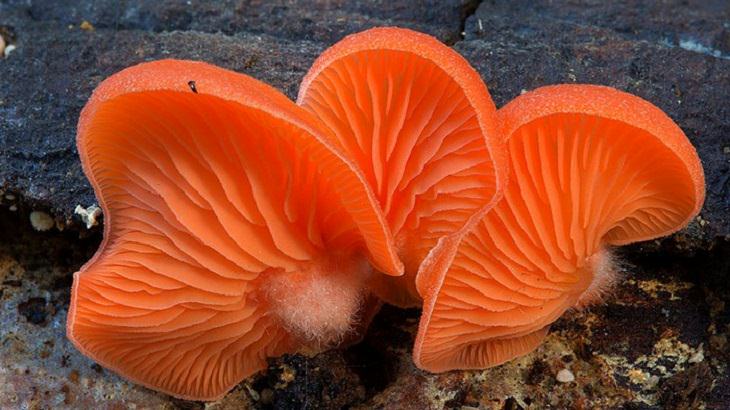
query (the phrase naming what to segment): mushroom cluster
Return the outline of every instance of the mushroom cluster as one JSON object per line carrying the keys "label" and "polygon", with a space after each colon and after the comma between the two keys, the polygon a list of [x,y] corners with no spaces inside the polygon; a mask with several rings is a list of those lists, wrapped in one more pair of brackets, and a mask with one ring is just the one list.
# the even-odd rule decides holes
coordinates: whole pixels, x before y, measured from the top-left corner
{"label": "mushroom cluster", "polygon": [[424,308],[413,352],[415,365],[432,372],[493,366],[535,349],[552,323],[568,309],[594,303],[616,278],[610,247],[667,235],[685,226],[698,213],[704,198],[703,172],[697,154],[681,130],[659,109],[637,97],[605,87],[585,85],[559,85],[528,92],[497,111],[480,76],[463,57],[430,36],[399,28],[377,28],[346,37],[321,55],[304,78],[296,104],[276,90],[252,78],[200,62],[164,60],[132,66],[101,82],[83,110],[78,124],[77,146],[83,167],[104,212],[104,239],[96,255],[75,274],[66,333],[81,352],[132,381],[183,399],[217,400],[243,379],[265,367],[267,358],[294,352],[315,352],[357,340],[382,303]]}

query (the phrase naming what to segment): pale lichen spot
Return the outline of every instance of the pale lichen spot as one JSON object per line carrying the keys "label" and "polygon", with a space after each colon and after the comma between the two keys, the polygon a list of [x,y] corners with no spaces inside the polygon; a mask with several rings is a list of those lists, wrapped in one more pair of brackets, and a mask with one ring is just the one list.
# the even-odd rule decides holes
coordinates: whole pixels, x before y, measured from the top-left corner
{"label": "pale lichen spot", "polygon": [[36,231],[47,231],[51,229],[55,226],[55,222],[53,218],[47,213],[42,211],[32,211],[29,217],[31,225]]}

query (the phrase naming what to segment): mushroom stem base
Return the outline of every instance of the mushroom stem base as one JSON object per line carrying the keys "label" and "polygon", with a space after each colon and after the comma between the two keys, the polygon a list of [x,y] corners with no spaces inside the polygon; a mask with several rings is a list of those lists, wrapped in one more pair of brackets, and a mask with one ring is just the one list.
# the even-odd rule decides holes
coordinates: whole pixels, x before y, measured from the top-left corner
{"label": "mushroom stem base", "polygon": [[270,309],[278,318],[285,328],[311,350],[318,351],[338,344],[354,330],[358,314],[365,295],[365,283],[372,271],[366,260],[358,263],[335,260],[308,264],[297,271],[272,273],[263,286],[264,296],[268,300]]}
{"label": "mushroom stem base", "polygon": [[612,288],[619,278],[619,265],[614,254],[608,248],[602,248],[588,259],[587,272],[593,276],[587,289],[581,295],[575,305],[576,309],[583,309],[595,304],[599,303]]}

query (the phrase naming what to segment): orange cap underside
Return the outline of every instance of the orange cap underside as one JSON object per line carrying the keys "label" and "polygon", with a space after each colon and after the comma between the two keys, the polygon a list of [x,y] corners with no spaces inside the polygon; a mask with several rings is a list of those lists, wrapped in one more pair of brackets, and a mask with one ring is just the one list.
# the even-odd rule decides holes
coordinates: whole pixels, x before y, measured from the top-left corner
{"label": "orange cap underside", "polygon": [[[511,177],[503,198],[488,214],[436,248],[421,268],[418,277],[418,288],[424,297],[424,308],[413,357],[419,367],[434,371],[462,368],[482,368],[499,364],[536,347],[545,334],[543,329],[576,303],[591,282],[593,273],[589,258],[607,244],[620,244],[662,236],[680,229],[695,215],[701,204],[704,187],[698,158],[682,133],[661,111],[642,100],[604,87],[582,86],[557,86],[538,90],[520,97],[498,112],[502,129],[508,139],[511,168]],[[611,107],[604,116],[590,101],[598,101]],[[641,114],[640,119],[633,122],[633,113]]]}
{"label": "orange cap underside", "polygon": [[[324,137],[325,129],[319,122],[273,89],[247,77],[200,63],[164,60],[127,69],[102,83],[85,108],[79,125],[78,144],[83,166],[105,211],[105,240],[94,258],[75,274],[67,334],[80,350],[102,364],[143,385],[186,399],[216,400],[246,376],[266,366],[266,358],[297,350],[299,344],[270,312],[259,288],[262,274],[271,271],[296,271],[323,258],[350,258],[364,251],[381,271],[397,275],[403,270],[375,199],[359,173]],[[188,89],[189,80],[196,81],[197,94]]]}
{"label": "orange cap underside", "polygon": [[383,28],[371,30],[348,37],[323,53],[302,81],[298,103],[311,111],[332,130],[333,142],[357,163],[377,197],[398,245],[399,253],[405,265],[405,276],[397,278],[374,277],[370,287],[386,302],[400,306],[420,306],[420,298],[415,288],[415,274],[421,261],[440,237],[458,231],[473,213],[498,196],[506,178],[506,159],[502,143],[496,139],[495,107],[481,78],[461,56],[432,37],[402,29]]}
{"label": "orange cap underside", "polygon": [[353,217],[367,244],[371,260],[384,274],[400,275],[403,268],[395,252],[392,237],[377,204],[377,200],[364,183],[364,178],[358,169],[330,143],[329,131],[315,118],[297,106],[277,90],[248,76],[223,69],[205,63],[174,60],[160,60],[128,68],[110,77],[99,85],[82,111],[79,122],[77,144],[84,169],[92,184],[96,186],[94,172],[88,166],[85,152],[87,148],[86,138],[88,125],[94,120],[97,110],[106,102],[124,94],[158,91],[174,91],[190,96],[194,96],[188,83],[195,80],[195,89],[202,95],[218,97],[224,102],[232,103],[269,114],[272,122],[283,122],[292,126],[300,137],[284,135],[280,138],[289,139],[291,144],[306,146],[319,172],[327,174],[342,200],[342,204]]}

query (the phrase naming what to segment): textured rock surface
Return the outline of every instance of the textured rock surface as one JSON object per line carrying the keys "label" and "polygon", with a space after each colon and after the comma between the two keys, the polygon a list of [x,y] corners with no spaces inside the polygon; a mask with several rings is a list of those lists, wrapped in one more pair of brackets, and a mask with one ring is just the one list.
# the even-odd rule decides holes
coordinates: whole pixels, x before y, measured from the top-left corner
{"label": "textured rock surface", "polygon": [[[726,1],[692,2],[637,2],[634,8],[612,2],[554,1],[537,6],[528,1],[490,2],[431,1],[321,2],[303,5],[293,1],[53,1],[0,0],[0,34],[15,48],[6,58],[0,57],[0,265],[0,408],[74,408],[103,406],[107,408],[204,408],[202,403],[177,401],[122,380],[80,355],[64,337],[71,275],[94,251],[100,239],[98,230],[67,229],[77,203],[88,207],[95,199],[81,172],[73,142],[78,113],[94,86],[108,75],[136,62],[168,57],[200,59],[255,76],[294,97],[301,78],[320,51],[344,35],[375,25],[398,24],[428,32],[455,46],[481,73],[499,107],[524,90],[556,82],[591,82],[611,85],[647,98],[669,113],[698,147],[707,173],[708,199],[700,219],[665,244],[646,243],[626,250],[626,278],[601,306],[567,315],[556,324],[547,342],[534,353],[495,369],[432,375],[414,369],[409,356],[419,312],[386,308],[376,319],[364,342],[347,350],[329,352],[310,358],[294,355],[272,361],[268,370],[244,382],[219,402],[206,405],[213,409],[254,408],[467,408],[508,409],[533,408],[724,408],[729,407],[730,313],[730,124],[730,6]],[[32,231],[28,216],[32,210],[47,210],[57,218],[57,228],[41,233]],[[563,383],[556,378],[561,370],[571,371],[576,381]]]}
{"label": "textured rock surface", "polygon": [[193,31],[234,35],[243,32],[258,34],[268,34],[291,40],[309,40],[331,42],[339,40],[343,35],[361,30],[366,27],[381,25],[400,25],[427,32],[451,42],[458,40],[461,16],[466,6],[459,1],[445,1],[421,0],[414,2],[380,0],[374,1],[351,1],[341,0],[300,3],[292,1],[236,0],[212,1],[125,1],[111,0],[87,1],[62,0],[51,2],[33,1],[28,10],[34,20],[55,21],[64,24],[78,24],[84,20],[93,22],[96,27],[118,30],[139,30],[156,32],[179,31]]}

